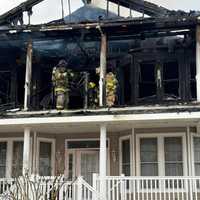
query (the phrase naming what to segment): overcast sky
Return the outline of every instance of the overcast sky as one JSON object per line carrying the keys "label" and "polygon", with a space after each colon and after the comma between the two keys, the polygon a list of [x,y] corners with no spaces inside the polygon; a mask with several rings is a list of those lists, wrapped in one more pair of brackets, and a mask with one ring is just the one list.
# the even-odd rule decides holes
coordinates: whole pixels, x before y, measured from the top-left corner
{"label": "overcast sky", "polygon": [[[61,18],[61,0],[44,0],[43,2],[35,6],[33,10],[34,13],[31,19],[32,24],[33,23],[43,23],[57,19]],[[168,8],[177,10],[177,9],[189,11],[190,10],[200,10],[200,4],[199,0],[149,0],[150,2],[154,2],[160,5]],[[16,6],[22,2],[26,1],[24,0],[0,0],[0,15]],[[80,0],[71,0],[71,3],[72,11],[82,6],[82,1]],[[67,2],[69,0],[63,0],[65,4],[64,6],[65,8],[65,15],[69,14],[68,13]]]}

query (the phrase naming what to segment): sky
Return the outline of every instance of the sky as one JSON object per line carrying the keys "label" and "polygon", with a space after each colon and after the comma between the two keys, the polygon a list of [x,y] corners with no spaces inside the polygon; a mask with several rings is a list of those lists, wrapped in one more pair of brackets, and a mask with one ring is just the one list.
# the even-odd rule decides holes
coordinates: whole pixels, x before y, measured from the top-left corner
{"label": "sky", "polygon": [[[37,5],[33,7],[33,15],[31,18],[31,23],[37,24],[38,23],[43,23],[51,21],[56,19],[60,19],[62,17],[61,6],[61,0],[44,0],[44,1]],[[177,10],[183,10],[187,11],[192,10],[200,10],[200,1],[198,0],[149,0],[149,1],[168,8],[170,9]],[[26,0],[0,0],[0,15],[16,6],[25,1]],[[73,11],[82,6],[82,0],[70,0],[71,2],[71,7],[72,11]],[[64,2],[64,9],[65,15],[68,15],[68,11],[67,2],[69,0],[63,0]]]}

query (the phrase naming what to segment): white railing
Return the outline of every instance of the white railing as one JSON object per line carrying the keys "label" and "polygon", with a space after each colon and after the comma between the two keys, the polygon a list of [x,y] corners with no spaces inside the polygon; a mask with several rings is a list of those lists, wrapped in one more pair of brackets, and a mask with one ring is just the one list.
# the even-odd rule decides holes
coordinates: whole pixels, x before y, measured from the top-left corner
{"label": "white railing", "polygon": [[75,181],[68,181],[63,177],[47,177],[31,176],[29,177],[23,177],[16,179],[0,179],[0,200],[8,200],[19,199],[25,199],[21,197],[27,196],[27,199],[32,200],[88,200],[99,200],[99,194],[85,181],[84,181],[82,177],[78,177]]}
{"label": "white railing", "polygon": [[106,200],[200,200],[200,177],[132,177],[118,176],[116,177],[108,176],[102,179],[98,176],[94,176],[94,184],[95,190],[99,191],[102,183],[106,184]]}
{"label": "white railing", "polygon": [[9,191],[12,186],[14,185],[15,181],[13,178],[1,178],[0,181],[0,194],[2,194]]}

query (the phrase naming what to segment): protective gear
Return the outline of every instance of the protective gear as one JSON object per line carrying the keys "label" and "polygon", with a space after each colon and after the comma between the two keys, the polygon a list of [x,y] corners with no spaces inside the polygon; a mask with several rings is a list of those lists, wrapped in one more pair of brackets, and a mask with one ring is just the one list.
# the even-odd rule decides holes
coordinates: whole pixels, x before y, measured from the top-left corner
{"label": "protective gear", "polygon": [[98,89],[97,85],[93,82],[89,82],[88,87],[88,91],[89,103],[89,107],[92,108],[96,108],[98,105]]}
{"label": "protective gear", "polygon": [[52,76],[52,80],[54,88],[54,93],[56,100],[56,108],[59,110],[61,110],[65,108],[67,109],[68,108],[69,100],[69,81],[68,81],[70,73],[66,68],[67,64],[65,60],[61,60],[57,66],[53,68]]}
{"label": "protective gear", "polygon": [[[117,87],[118,83],[117,79],[115,74],[111,72],[110,72],[106,74],[106,104],[108,107],[112,107],[116,102]],[[89,89],[89,99],[90,107],[98,107],[99,101],[99,86],[97,86],[94,82],[90,82],[88,87]],[[96,74],[99,75],[100,73],[100,68],[96,68]]]}
{"label": "protective gear", "polygon": [[111,72],[109,72],[106,76],[106,104],[108,107],[112,107],[115,104],[116,100],[117,86],[118,82],[115,75]]}

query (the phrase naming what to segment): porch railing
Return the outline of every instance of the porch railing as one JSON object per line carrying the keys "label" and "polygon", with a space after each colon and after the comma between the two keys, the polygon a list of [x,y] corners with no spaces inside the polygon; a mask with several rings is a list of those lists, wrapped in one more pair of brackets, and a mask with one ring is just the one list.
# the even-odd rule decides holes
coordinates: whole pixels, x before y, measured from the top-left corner
{"label": "porch railing", "polygon": [[100,187],[102,183],[106,185],[106,200],[200,200],[200,177],[138,177],[112,176],[108,176],[103,179],[97,176],[94,176],[94,185],[96,190],[100,192]]}
{"label": "porch railing", "polygon": [[29,178],[22,177],[18,179],[14,179],[10,178],[8,179],[4,178],[0,179],[0,200],[12,200],[16,199],[20,200],[25,198],[23,197],[26,196],[28,200],[84,200],[99,200],[99,196],[96,190],[85,181],[84,181],[82,177],[79,177],[73,181],[68,181],[61,177],[37,177],[33,176]]}

